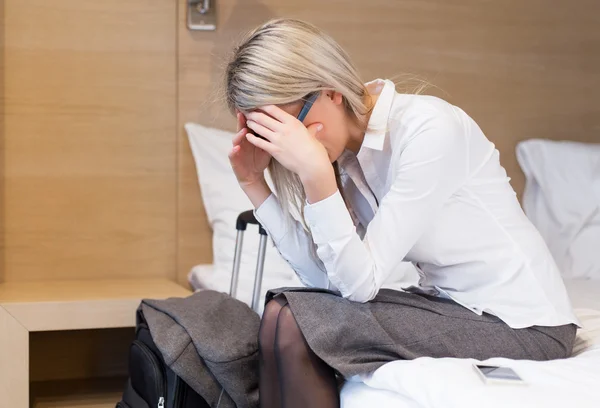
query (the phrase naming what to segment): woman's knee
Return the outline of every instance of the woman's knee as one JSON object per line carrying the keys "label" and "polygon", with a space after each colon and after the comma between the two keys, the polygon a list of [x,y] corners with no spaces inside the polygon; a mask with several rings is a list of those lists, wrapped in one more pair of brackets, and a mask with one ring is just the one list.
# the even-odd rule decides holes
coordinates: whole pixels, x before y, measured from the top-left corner
{"label": "woman's knee", "polygon": [[262,318],[259,334],[259,348],[264,351],[273,350],[274,346],[276,330],[277,330],[277,324],[279,315],[286,302],[281,299],[277,298],[270,301],[265,307]]}
{"label": "woman's knee", "polygon": [[291,354],[306,355],[307,347],[304,337],[289,306],[285,305],[280,311],[277,322],[277,330],[275,343],[276,353],[284,354],[288,356]]}

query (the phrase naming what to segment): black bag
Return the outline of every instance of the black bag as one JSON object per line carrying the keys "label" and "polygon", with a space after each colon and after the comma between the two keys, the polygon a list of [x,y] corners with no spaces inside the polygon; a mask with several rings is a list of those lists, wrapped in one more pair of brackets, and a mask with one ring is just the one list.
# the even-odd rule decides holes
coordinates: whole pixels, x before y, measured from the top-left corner
{"label": "black bag", "polygon": [[[116,408],[210,408],[209,404],[166,365],[162,356],[155,344],[140,307],[136,316],[136,338],[130,347],[129,362],[129,378],[121,401],[117,404]],[[252,302],[252,308],[258,312],[267,241],[267,233],[254,216],[253,211],[245,211],[238,216],[236,224],[237,234],[235,252],[230,291],[232,297],[236,297],[243,241],[243,236],[248,224],[258,225],[260,240]]]}
{"label": "black bag", "polygon": [[119,408],[210,408],[207,402],[168,367],[165,363],[151,336],[150,331],[140,308],[136,316],[136,336],[130,347],[129,360],[129,378],[122,399],[115,407]]}

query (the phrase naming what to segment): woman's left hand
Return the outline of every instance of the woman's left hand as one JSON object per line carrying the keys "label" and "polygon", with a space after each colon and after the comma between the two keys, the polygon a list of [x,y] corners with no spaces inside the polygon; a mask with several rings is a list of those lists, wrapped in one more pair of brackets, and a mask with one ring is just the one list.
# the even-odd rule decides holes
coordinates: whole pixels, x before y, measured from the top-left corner
{"label": "woman's left hand", "polygon": [[314,136],[324,127],[321,123],[315,123],[306,127],[296,118],[273,104],[257,110],[246,114],[246,126],[254,132],[268,140],[262,139],[250,133],[246,135],[248,141],[257,147],[267,152],[282,165],[299,176],[303,180],[318,178],[324,172],[331,171],[331,164],[326,149]]}

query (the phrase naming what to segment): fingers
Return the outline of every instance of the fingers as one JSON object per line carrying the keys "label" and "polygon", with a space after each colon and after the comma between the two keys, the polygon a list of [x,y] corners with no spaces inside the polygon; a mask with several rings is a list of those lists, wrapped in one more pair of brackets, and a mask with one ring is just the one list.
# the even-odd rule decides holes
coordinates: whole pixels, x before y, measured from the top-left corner
{"label": "fingers", "polygon": [[237,124],[237,130],[238,132],[242,130],[246,125],[246,119],[244,115],[241,112],[237,111],[236,110]]}
{"label": "fingers", "polygon": [[258,111],[254,111],[247,114],[246,117],[247,121],[252,121],[257,123],[275,132],[279,131],[283,128],[283,123],[266,114],[262,112]]}
{"label": "fingers", "polygon": [[308,130],[311,135],[314,136],[323,129],[323,125],[320,123],[313,123],[307,127]]}
{"label": "fingers", "polygon": [[269,141],[274,141],[275,138],[276,140],[277,135],[276,133],[262,125],[252,120],[247,120],[247,127],[254,131],[255,134],[258,135],[265,137]]}
{"label": "fingers", "polygon": [[241,150],[241,147],[239,145],[235,145],[230,151],[228,155],[228,157],[231,161],[235,155]]}
{"label": "fingers", "polygon": [[288,123],[292,120],[297,118],[289,114],[280,108],[274,105],[268,105],[260,108],[261,110],[269,115],[273,118],[282,123]]}
{"label": "fingers", "polygon": [[250,133],[248,133],[247,135],[246,133],[246,138],[250,143],[258,148],[263,150],[271,155],[273,155],[274,152],[276,148],[273,144],[258,137]]}
{"label": "fingers", "polygon": [[248,133],[248,129],[245,127],[238,131],[238,133],[233,137],[232,142],[232,144],[235,146],[240,144],[244,139],[246,134]]}

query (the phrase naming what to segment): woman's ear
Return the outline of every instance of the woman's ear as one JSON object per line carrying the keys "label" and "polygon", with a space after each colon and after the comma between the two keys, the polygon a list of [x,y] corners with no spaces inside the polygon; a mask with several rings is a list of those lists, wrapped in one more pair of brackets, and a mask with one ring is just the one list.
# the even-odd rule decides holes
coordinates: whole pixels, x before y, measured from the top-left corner
{"label": "woman's ear", "polygon": [[327,91],[326,95],[327,95],[330,100],[336,105],[340,105],[343,101],[343,95],[340,93],[336,91],[330,90],[332,91]]}

